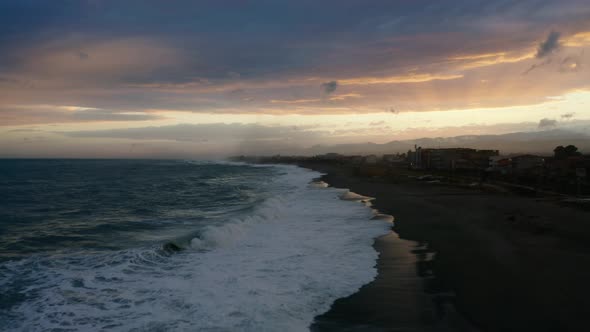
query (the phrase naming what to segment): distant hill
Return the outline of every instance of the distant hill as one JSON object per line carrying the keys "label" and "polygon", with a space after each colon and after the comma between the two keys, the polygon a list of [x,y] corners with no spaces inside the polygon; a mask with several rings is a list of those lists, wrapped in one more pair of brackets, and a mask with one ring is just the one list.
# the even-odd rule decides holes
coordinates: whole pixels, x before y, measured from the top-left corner
{"label": "distant hill", "polygon": [[304,155],[312,155],[332,152],[351,155],[382,154],[390,153],[405,152],[417,145],[426,148],[460,147],[482,149],[497,149],[502,154],[529,153],[550,154],[557,145],[567,145],[572,144],[576,146],[584,153],[590,153],[590,135],[588,134],[560,129],[532,132],[521,132],[498,135],[468,135],[452,137],[424,138],[409,140],[392,141],[384,144],[369,143],[329,145],[317,145],[301,151]]}

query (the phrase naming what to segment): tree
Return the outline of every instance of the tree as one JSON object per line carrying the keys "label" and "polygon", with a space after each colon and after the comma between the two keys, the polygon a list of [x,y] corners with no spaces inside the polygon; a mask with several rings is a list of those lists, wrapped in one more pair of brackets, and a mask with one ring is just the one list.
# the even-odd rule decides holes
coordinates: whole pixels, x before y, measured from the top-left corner
{"label": "tree", "polygon": [[554,157],[557,159],[564,159],[566,155],[565,153],[565,149],[562,145],[558,146],[553,150],[554,154]]}
{"label": "tree", "polygon": [[582,154],[579,152],[577,147],[573,145],[569,145],[565,147],[565,151],[567,156],[578,156]]}
{"label": "tree", "polygon": [[569,157],[582,155],[581,154],[580,152],[579,152],[577,147],[573,145],[569,145],[565,147],[560,145],[556,147],[553,151],[554,151],[554,157],[557,159],[565,159]]}

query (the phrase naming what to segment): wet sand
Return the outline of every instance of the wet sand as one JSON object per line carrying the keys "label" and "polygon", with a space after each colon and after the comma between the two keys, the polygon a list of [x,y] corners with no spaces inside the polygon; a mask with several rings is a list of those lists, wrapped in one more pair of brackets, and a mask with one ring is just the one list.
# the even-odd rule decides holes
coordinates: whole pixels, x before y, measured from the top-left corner
{"label": "wet sand", "polygon": [[356,177],[346,168],[314,164],[305,166],[328,174],[321,179],[335,187],[348,188],[357,193],[376,198],[373,205],[382,212],[394,215],[396,219],[395,232],[376,240],[375,247],[380,253],[377,267],[379,272],[378,278],[350,297],[336,301],[330,311],[318,317],[311,328],[315,331],[367,330],[376,331],[585,331],[590,324],[590,212],[559,205],[551,198],[518,196],[511,194],[488,193],[475,190],[421,182],[404,178],[386,180]]}
{"label": "wet sand", "polygon": [[[315,331],[448,331],[450,326],[467,325],[460,316],[452,312],[451,308],[435,301],[435,295],[427,293],[425,287],[430,279],[430,255],[424,247],[413,241],[400,239],[396,233],[392,232],[375,240],[374,248],[381,254],[377,265],[379,273],[374,281],[364,287],[358,292],[349,297],[337,300],[330,311],[318,317],[310,330]],[[447,317],[440,316],[443,311],[448,313]]]}

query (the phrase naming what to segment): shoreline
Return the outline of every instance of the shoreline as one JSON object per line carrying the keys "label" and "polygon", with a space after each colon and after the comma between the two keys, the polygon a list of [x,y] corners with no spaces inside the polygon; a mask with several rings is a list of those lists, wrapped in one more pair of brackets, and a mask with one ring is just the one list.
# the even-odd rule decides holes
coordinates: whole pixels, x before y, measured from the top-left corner
{"label": "shoreline", "polygon": [[[427,244],[401,238],[395,231],[395,220],[388,233],[375,238],[372,246],[379,256],[376,262],[377,275],[374,280],[363,286],[350,296],[336,300],[328,311],[316,317],[310,327],[310,331],[387,331],[392,329],[399,331],[476,331],[455,309],[448,299],[451,295],[443,293],[437,294],[428,291],[428,283],[433,280],[432,265],[435,253],[428,249]],[[327,181],[330,174],[325,174],[316,179],[334,188],[349,189],[351,193],[363,195],[350,189],[334,185]],[[379,214],[383,213],[372,204],[368,206]],[[371,197],[371,202],[377,198]],[[301,166],[309,169],[313,168]]]}
{"label": "shoreline", "polygon": [[[310,327],[312,331],[361,330],[376,331],[527,331],[584,330],[590,321],[590,250],[590,231],[586,220],[590,220],[590,212],[556,204],[549,199],[517,196],[512,194],[483,192],[471,189],[429,184],[400,179],[365,178],[353,175],[344,167],[332,165],[303,163],[298,165],[324,173],[321,179],[334,187],[345,188],[362,195],[374,197],[373,208],[395,217],[395,231],[375,240],[374,247],[380,254],[377,264],[378,277],[350,297],[336,300],[328,312],[317,317]],[[423,258],[435,254],[434,260]]]}

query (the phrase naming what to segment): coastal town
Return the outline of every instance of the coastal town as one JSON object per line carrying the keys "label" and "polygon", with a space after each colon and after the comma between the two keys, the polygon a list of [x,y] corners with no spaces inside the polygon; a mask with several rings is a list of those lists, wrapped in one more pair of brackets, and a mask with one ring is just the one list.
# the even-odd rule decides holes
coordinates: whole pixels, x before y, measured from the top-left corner
{"label": "coastal town", "polygon": [[336,153],[329,153],[311,156],[290,156],[280,155],[257,157],[243,156],[233,157],[232,160],[267,163],[317,164],[319,163],[351,167],[354,175],[370,177],[386,177],[401,173],[434,183],[440,182],[477,184],[490,189],[507,188],[524,192],[543,192],[577,196],[590,195],[590,184],[588,177],[590,170],[590,154],[584,154],[572,145],[556,146],[551,154],[542,155],[530,154],[516,154],[504,155],[498,150],[466,148],[428,148],[417,146],[405,153],[358,155],[347,155]]}
{"label": "coastal town", "polygon": [[[587,225],[590,197],[590,188],[587,175],[590,167],[590,155],[572,145],[563,144],[544,154],[505,154],[496,149],[414,147],[410,151],[378,155],[328,153],[309,156],[239,156],[231,159],[244,162],[297,165],[323,174],[320,179],[333,187],[351,191],[374,199],[370,204],[378,211],[395,217],[392,236],[378,238],[374,245],[381,255],[377,263],[380,276],[354,296],[334,302],[332,310],[316,318],[312,331],[328,330],[337,322],[345,321],[350,325],[360,325],[370,319],[386,326],[399,323],[399,316],[390,315],[393,310],[412,323],[430,317],[422,326],[440,327],[446,319],[454,331],[480,331],[471,326],[483,326],[490,331],[542,331],[577,330],[584,319],[571,319],[572,313],[588,309],[585,295],[589,293],[590,258],[579,250],[589,242],[590,234]],[[425,305],[415,312],[403,304],[422,297]],[[400,255],[399,245],[408,242],[415,257]],[[408,295],[406,283],[416,285],[416,289],[424,289],[424,295]],[[539,266],[550,267],[539,273]],[[378,298],[377,303],[366,299]],[[400,262],[411,262],[408,267]],[[399,283],[402,274],[405,282]]]}

